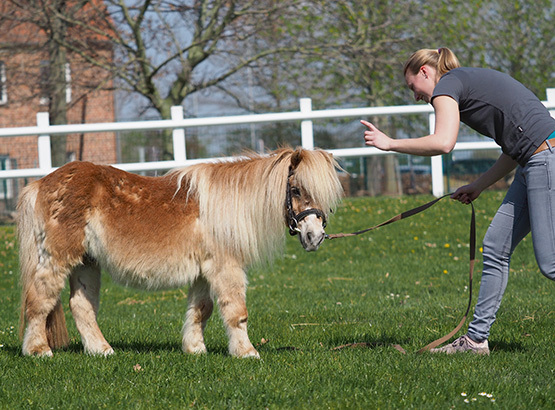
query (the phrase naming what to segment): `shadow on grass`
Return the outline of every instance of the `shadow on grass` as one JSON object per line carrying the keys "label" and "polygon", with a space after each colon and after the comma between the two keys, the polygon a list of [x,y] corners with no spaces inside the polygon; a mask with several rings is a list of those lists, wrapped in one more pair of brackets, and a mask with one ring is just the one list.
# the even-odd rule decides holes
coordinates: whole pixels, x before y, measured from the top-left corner
{"label": "shadow on grass", "polygon": [[261,353],[265,352],[267,353],[272,352],[276,353],[287,352],[308,352],[321,351],[323,350],[333,352],[337,352],[350,349],[363,349],[392,348],[403,354],[407,353],[400,344],[405,345],[409,343],[406,339],[401,341],[387,338],[383,338],[370,340],[370,338],[360,337],[355,340],[349,340],[345,338],[337,338],[328,340],[325,344],[320,343],[320,347],[308,346],[275,346],[271,341],[261,344],[256,344],[255,347]]}
{"label": "shadow on grass", "polygon": [[[327,345],[322,345],[318,348],[304,346],[276,346],[270,341],[264,344],[255,344],[255,348],[262,354],[275,354],[301,352],[307,352],[324,349],[331,352],[338,352],[351,349],[370,349],[387,348],[398,351],[403,354],[415,352],[405,350],[402,346],[410,346],[411,343],[409,339],[402,340],[390,338],[389,337],[372,340],[362,337],[355,340],[348,340],[344,338],[331,339]],[[111,344],[115,352],[128,353],[132,352],[137,353],[183,353],[180,345],[170,342],[166,342],[116,341]],[[490,343],[490,350],[492,353],[499,352],[511,353],[526,352],[527,349],[520,343],[499,341],[494,343]],[[72,342],[69,346],[63,349],[58,349],[53,352],[67,352],[75,354],[85,354],[81,342]],[[1,351],[13,357],[19,356],[22,358],[21,345],[17,344],[6,344]],[[209,355],[229,356],[227,346],[221,345],[207,347]]]}
{"label": "shadow on grass", "polygon": [[508,343],[501,341],[497,341],[494,343],[489,343],[490,352],[515,352],[513,353],[520,352],[526,352],[527,350],[521,343],[515,342]]}
{"label": "shadow on grass", "polygon": [[2,348],[2,352],[6,352],[7,353],[11,356],[19,356],[23,357],[22,355],[21,344],[16,344],[18,345],[4,345]]}

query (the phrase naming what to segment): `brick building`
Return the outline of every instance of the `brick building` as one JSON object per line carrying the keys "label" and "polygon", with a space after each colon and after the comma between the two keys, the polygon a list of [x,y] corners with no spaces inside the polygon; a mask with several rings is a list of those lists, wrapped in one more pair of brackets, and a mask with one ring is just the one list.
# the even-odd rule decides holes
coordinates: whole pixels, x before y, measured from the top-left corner
{"label": "brick building", "polygon": [[[47,33],[33,24],[14,20],[8,28],[5,22],[0,32],[0,127],[19,127],[36,125],[36,113],[41,112],[48,112],[50,100],[48,78],[49,62],[50,54],[47,45]],[[67,51],[65,70],[65,98],[67,106],[67,124],[106,122],[115,122],[114,94],[111,80],[105,72],[88,64],[78,54]],[[104,163],[117,163],[117,142],[115,133],[95,133],[51,138],[65,138],[65,160],[69,161],[78,159]],[[38,166],[37,136],[0,138],[0,165],[4,168],[30,168]],[[97,55],[101,55],[106,62],[112,60],[112,50],[107,42],[89,37],[85,39]],[[68,31],[69,36],[79,35],[80,30]],[[0,11],[6,12],[10,6],[5,2]]]}

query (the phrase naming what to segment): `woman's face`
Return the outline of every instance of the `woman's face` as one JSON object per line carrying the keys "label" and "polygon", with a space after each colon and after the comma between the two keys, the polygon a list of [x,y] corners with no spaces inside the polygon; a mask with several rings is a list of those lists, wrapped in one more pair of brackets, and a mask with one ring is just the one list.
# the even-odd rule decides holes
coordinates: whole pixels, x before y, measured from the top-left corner
{"label": "woman's face", "polygon": [[405,80],[408,87],[413,91],[416,101],[425,101],[426,103],[430,103],[434,88],[437,82],[435,78],[436,74],[434,69],[426,65],[421,67],[418,73],[414,74],[407,72],[405,76]]}

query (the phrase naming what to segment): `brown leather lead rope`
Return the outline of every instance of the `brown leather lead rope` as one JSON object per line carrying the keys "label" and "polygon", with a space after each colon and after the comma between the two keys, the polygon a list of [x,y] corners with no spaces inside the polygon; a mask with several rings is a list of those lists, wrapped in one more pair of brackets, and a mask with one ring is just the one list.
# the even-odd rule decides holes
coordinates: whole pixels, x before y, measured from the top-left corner
{"label": "brown leather lead rope", "polygon": [[[450,332],[446,335],[436,340],[422,348],[416,353],[422,353],[438,346],[448,340],[458,332],[466,321],[472,302],[472,287],[474,267],[476,259],[476,233],[475,210],[473,203],[470,203],[472,209],[470,225],[470,229],[469,246],[470,250],[469,259],[469,299],[467,308],[463,317],[457,326]],[[351,233],[345,233],[331,234],[326,237],[332,239],[359,235],[378,228],[409,217],[417,214],[429,208],[438,202],[452,194],[446,194],[427,203],[401,213],[379,224],[372,227]]]}

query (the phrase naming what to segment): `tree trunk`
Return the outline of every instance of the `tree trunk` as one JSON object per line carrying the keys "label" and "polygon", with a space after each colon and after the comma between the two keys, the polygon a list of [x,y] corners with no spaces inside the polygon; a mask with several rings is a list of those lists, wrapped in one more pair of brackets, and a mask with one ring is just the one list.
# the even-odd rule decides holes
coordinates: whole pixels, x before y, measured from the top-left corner
{"label": "tree trunk", "polygon": [[[50,124],[54,125],[67,124],[67,95],[68,85],[66,79],[66,75],[68,68],[66,50],[60,45],[66,36],[66,27],[64,22],[60,18],[52,17],[50,37],[48,43],[49,63],[48,70],[47,89],[49,101],[49,110]],[[61,166],[67,161],[66,144],[66,135],[59,135],[51,137],[52,161],[53,166]],[[57,1],[55,6],[58,11],[62,12],[65,7],[65,1]]]}

